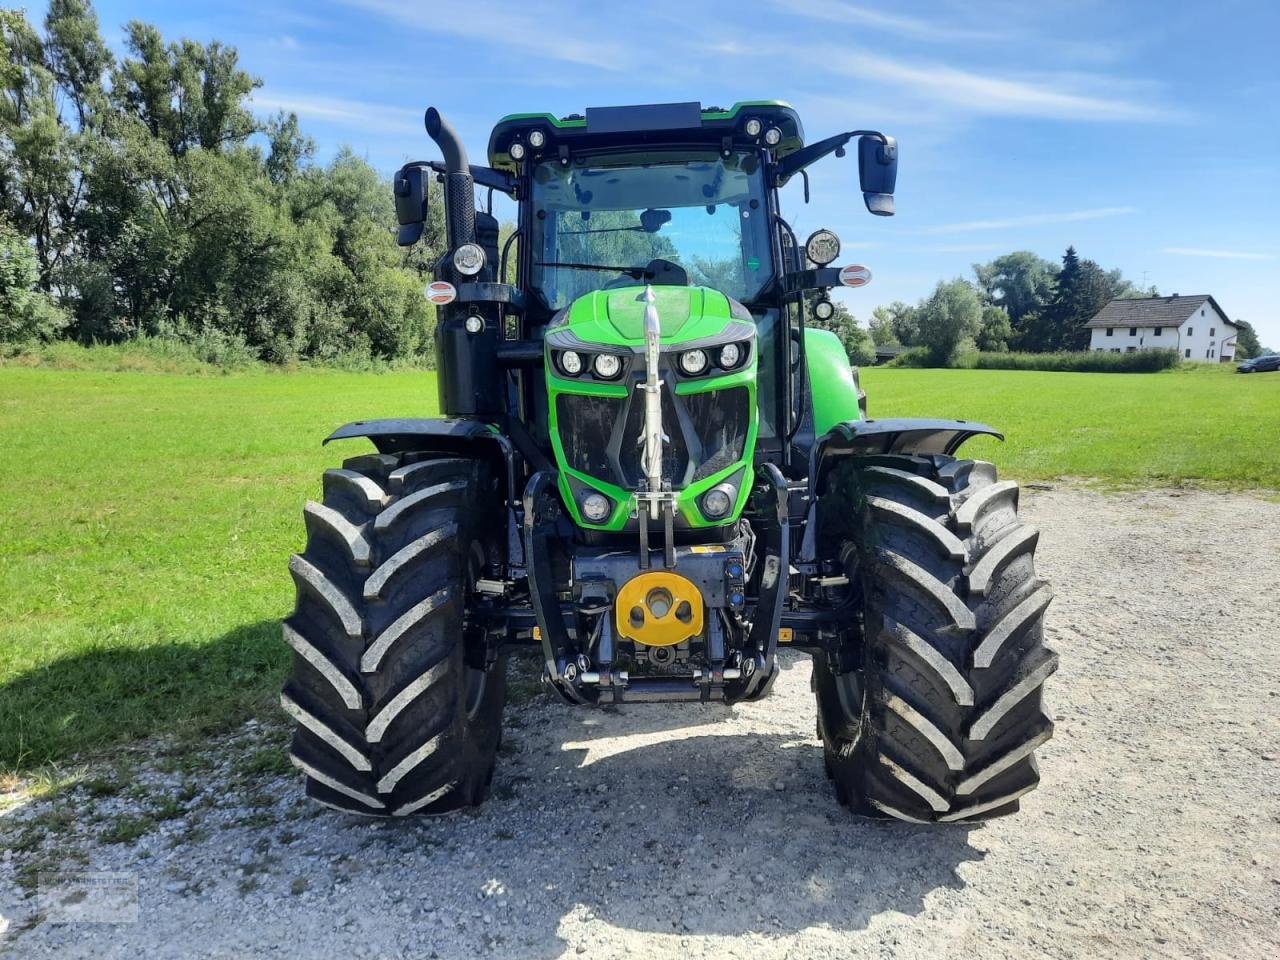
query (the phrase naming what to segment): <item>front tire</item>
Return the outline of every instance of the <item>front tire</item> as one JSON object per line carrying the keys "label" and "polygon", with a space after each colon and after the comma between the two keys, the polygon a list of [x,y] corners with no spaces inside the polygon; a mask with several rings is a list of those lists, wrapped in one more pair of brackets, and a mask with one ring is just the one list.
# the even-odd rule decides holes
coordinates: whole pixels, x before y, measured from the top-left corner
{"label": "front tire", "polygon": [[488,465],[472,459],[433,454],[359,456],[324,474],[324,502],[307,502],[304,513],[308,535],[306,549],[289,562],[298,593],[295,611],[284,621],[284,638],[295,651],[292,673],[281,695],[281,704],[296,724],[290,759],[305,773],[307,795],[325,804],[349,812],[378,816],[443,813],[480,803],[488,793],[500,737],[505,691],[505,662],[486,659],[483,638],[467,620],[467,606],[475,581],[495,552],[484,526],[502,509]]}
{"label": "front tire", "polygon": [[1035,574],[1032,560],[1039,533],[1017,519],[1018,487],[998,480],[992,464],[946,457],[886,456],[844,464],[832,485],[861,522],[860,534],[844,543],[842,558],[860,608],[862,647],[855,656],[815,657],[814,682],[826,765],[840,801],[861,813],[918,822],[974,821],[1009,814],[1040,780],[1033,751],[1049,739],[1054,728],[1043,707],[1042,684],[1057,667],[1057,656],[1043,643],[1043,616],[1052,592]]}

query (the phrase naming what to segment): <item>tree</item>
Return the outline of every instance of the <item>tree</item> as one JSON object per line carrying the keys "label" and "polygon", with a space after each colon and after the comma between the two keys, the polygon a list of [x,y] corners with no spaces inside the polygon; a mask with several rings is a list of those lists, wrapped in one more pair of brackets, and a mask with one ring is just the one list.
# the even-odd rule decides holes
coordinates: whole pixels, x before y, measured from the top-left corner
{"label": "tree", "polygon": [[917,312],[920,343],[928,348],[931,359],[937,365],[945,365],[953,360],[958,348],[964,339],[974,337],[979,333],[981,318],[981,302],[973,285],[963,279],[958,278],[949,282],[940,282],[931,296],[920,303]]}
{"label": "tree", "polygon": [[1241,359],[1247,359],[1258,356],[1263,352],[1262,348],[1255,331],[1251,324],[1243,320],[1237,320],[1236,324],[1239,329],[1236,346],[1236,358]]}
{"label": "tree", "polygon": [[0,342],[20,342],[36,339],[45,340],[54,339],[67,324],[67,318],[43,293],[35,289],[38,276],[37,262],[31,245],[9,225],[0,220]]}
{"label": "tree", "polygon": [[1007,352],[1009,342],[1014,334],[1007,313],[1003,307],[987,305],[982,308],[979,331],[976,338],[978,349],[985,352]]}
{"label": "tree", "polygon": [[907,347],[917,344],[919,339],[918,320],[916,314],[917,308],[902,301],[895,300],[889,305],[875,308],[870,326],[873,339],[877,345],[897,343]]}
{"label": "tree", "polygon": [[1081,350],[1088,348],[1089,332],[1084,325],[1127,285],[1119,271],[1106,272],[1093,260],[1081,260],[1072,245],[1064,254],[1053,299],[1028,326],[1020,344],[1033,351]]}
{"label": "tree", "polygon": [[973,271],[985,305],[1004,307],[1015,334],[1022,334],[1028,327],[1031,316],[1042,311],[1054,295],[1058,270],[1057,266],[1033,253],[1025,250],[1002,255],[986,264],[973,264]]}
{"label": "tree", "polygon": [[74,174],[77,167],[73,137],[59,114],[57,81],[46,59],[46,47],[20,10],[0,10],[0,62],[4,63],[3,87],[0,91],[0,211],[20,234],[32,241],[37,267],[37,287],[46,293],[53,289],[55,271],[61,266],[69,245],[66,198],[74,195]]}

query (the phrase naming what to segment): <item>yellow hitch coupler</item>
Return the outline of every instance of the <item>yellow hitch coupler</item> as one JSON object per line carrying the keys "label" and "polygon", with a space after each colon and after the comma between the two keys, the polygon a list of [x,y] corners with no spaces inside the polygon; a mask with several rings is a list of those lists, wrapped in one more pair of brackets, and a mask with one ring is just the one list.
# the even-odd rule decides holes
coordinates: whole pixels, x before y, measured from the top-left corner
{"label": "yellow hitch coupler", "polygon": [[702,633],[704,622],[704,604],[700,590],[693,582],[682,576],[668,571],[652,571],[637,575],[619,589],[615,600],[615,619],[618,636],[649,646],[672,646],[683,642]]}

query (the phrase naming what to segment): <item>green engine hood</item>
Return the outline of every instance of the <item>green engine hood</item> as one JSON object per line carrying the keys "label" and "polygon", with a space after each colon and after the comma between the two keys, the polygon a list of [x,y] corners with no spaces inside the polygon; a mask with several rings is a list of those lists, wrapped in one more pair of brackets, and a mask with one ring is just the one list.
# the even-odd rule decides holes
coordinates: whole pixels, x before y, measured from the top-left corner
{"label": "green engine hood", "polygon": [[[663,387],[663,425],[671,455],[669,480],[676,492],[677,525],[686,529],[718,526],[734,522],[746,504],[753,476],[752,466],[758,423],[756,404],[756,327],[747,308],[714,289],[692,286],[652,286],[660,325],[660,376]],[[545,375],[551,440],[557,462],[560,489],[571,518],[580,525],[599,530],[621,531],[635,526],[638,443],[642,430],[641,394],[635,389],[644,376],[644,284],[586,293],[553,320],[544,338],[546,354]],[[744,346],[744,359],[731,368],[720,368],[714,363],[703,375],[685,376],[675,364],[675,356],[688,349],[705,349],[714,359],[718,347],[732,341]],[[728,515],[712,517],[703,512],[702,498],[719,483],[737,492]],[[612,505],[607,516],[594,523],[581,514],[582,497],[593,491],[604,494]],[[604,353],[621,356],[623,373],[610,381],[592,374],[592,357]],[[567,376],[556,358],[571,349],[584,360],[582,374]]]}
{"label": "green engine hood", "polygon": [[[551,328],[554,333],[566,332],[581,343],[633,347],[643,347],[645,302],[641,298],[645,288],[641,285],[596,291],[577,299]],[[685,286],[653,286],[661,328],[661,344],[666,345],[711,341],[726,332],[726,326],[734,322],[752,324],[752,317],[746,309],[720,292],[705,287]]]}

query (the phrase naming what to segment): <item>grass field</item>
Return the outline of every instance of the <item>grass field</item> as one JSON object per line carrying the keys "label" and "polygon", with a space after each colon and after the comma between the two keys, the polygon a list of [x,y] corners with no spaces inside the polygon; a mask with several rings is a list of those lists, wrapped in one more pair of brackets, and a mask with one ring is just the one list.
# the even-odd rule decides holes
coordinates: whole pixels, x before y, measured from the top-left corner
{"label": "grass field", "polygon": [[[352,419],[432,413],[435,390],[431,373],[243,373],[220,377],[10,368],[0,370],[0,770],[19,771],[72,759],[148,733],[202,734],[270,710],[287,660],[277,625],[293,600],[284,560],[302,541],[301,504],[318,493],[320,473],[362,442],[324,451],[318,443],[335,425]],[[1280,375],[1236,376],[1225,370],[1139,375],[873,369],[864,373],[873,415],[941,415],[987,421],[1008,431],[1010,442],[975,441],[969,450],[1023,479],[1076,475],[1121,482],[1211,481],[1237,487],[1280,488]]]}

